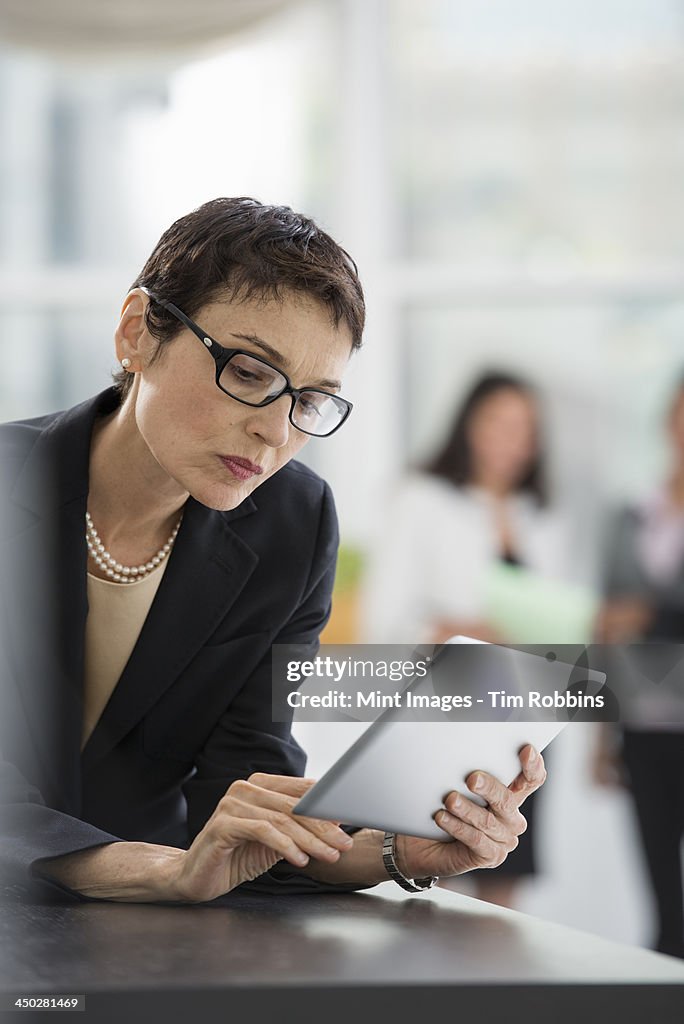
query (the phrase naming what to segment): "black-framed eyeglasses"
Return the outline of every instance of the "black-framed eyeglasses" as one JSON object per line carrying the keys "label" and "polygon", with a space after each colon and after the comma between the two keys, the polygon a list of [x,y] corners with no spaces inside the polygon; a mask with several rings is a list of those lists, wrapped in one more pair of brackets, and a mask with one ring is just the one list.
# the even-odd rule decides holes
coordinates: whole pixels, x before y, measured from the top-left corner
{"label": "black-framed eyeglasses", "polygon": [[316,388],[295,389],[286,374],[261,357],[241,349],[225,347],[213,339],[196,323],[171,302],[161,298],[146,288],[141,288],[151,299],[166,309],[198,337],[216,362],[215,381],[220,390],[232,398],[248,406],[262,407],[270,404],[286,394],[291,397],[289,420],[296,429],[313,436],[329,436],[339,429],[351,413],[352,403],[338,396]]}

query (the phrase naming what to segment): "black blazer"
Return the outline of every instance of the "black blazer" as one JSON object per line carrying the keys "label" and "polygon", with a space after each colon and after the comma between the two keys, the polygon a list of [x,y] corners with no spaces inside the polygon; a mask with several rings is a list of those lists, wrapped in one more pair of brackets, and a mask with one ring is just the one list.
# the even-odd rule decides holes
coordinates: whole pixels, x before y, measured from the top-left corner
{"label": "black blazer", "polygon": [[[0,451],[3,493],[0,517],[0,565],[2,573],[0,762],[1,868],[12,883],[27,883],[33,862],[122,839],[187,847],[206,822],[230,783],[257,770],[280,774],[303,775],[305,756],[290,734],[290,722],[272,721],[270,648],[273,643],[297,642],[310,657],[317,650],[318,636],[329,615],[338,537],[333,501],[327,484],[305,466],[292,461],[233,511],[215,512],[189,497],[179,533],[143,629],[108,704],[81,754],[84,633],[87,610],[85,525],[90,439],[95,416],[113,411],[120,399],[113,387],[67,411],[0,426]],[[279,888],[292,874],[277,868],[253,884]],[[294,875],[296,888],[329,888]]]}

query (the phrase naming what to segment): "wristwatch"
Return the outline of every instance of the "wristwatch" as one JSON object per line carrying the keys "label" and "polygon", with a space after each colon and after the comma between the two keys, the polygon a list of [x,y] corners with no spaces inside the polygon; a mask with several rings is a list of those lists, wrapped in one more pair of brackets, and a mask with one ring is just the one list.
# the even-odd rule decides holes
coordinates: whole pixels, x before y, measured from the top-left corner
{"label": "wristwatch", "polygon": [[396,834],[392,832],[384,832],[382,860],[389,876],[401,887],[408,892],[421,892],[432,888],[438,880],[438,876],[429,876],[412,879],[407,878],[398,868],[395,857],[395,844]]}

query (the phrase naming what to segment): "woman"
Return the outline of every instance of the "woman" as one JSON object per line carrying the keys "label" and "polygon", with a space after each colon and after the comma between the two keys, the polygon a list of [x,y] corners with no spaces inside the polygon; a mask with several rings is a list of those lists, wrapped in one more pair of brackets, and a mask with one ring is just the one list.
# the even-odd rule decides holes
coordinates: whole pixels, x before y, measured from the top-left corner
{"label": "woman", "polygon": [[[328,235],[288,208],[264,206],[250,199],[219,199],[178,220],[163,236],[127,294],[114,338],[121,368],[112,387],[66,412],[6,425],[2,431],[6,502],[2,511],[4,574],[13,569],[4,633],[2,745],[2,868],[13,879],[37,878],[79,898],[130,901],[207,902],[254,878],[269,889],[369,886],[391,875],[405,887],[430,885],[434,877],[501,862],[526,826],[518,806],[544,780],[543,760],[525,747],[521,774],[510,788],[478,772],[491,812],[451,794],[439,820],[453,844],[389,836],[384,864],[382,834],[366,829],[351,836],[334,823],[295,818],[290,811],[313,781],[300,778],[305,758],[290,734],[290,724],[271,720],[270,648],[273,643],[295,643],[312,654],[329,612],[337,542],[334,508],[327,484],[292,458],[313,435],[327,436],[341,426],[352,407],[338,394],[350,353],[360,346],[364,317],[363,295],[353,262]],[[47,574],[54,542],[56,572]]]}
{"label": "woman", "polygon": [[560,521],[547,508],[543,463],[539,440],[539,413],[532,387],[507,373],[487,373],[474,383],[458,410],[443,447],[422,472],[411,475],[393,497],[392,510],[369,575],[366,608],[367,634],[376,642],[405,642],[415,640],[438,643],[457,633],[492,642],[508,640],[487,617],[487,588],[491,570],[499,563],[522,565],[547,577],[561,576],[566,570]]}
{"label": "woman", "polygon": [[[487,591],[491,574],[500,563],[524,567],[545,576],[563,577],[565,546],[559,520],[547,508],[537,400],[531,386],[508,373],[487,373],[475,382],[460,406],[442,449],[421,473],[414,474],[397,494],[370,572],[365,599],[366,636],[369,641],[405,643],[413,641],[441,643],[456,633],[491,642],[515,642],[516,638],[503,635],[499,626],[488,617]],[[530,829],[516,851],[499,872],[476,876],[479,897],[506,906],[512,905],[516,879],[535,871]],[[528,822],[534,806],[527,803]]]}
{"label": "woman", "polygon": [[596,625],[597,641],[607,644],[625,645],[614,651],[614,672],[622,671],[621,734],[607,724],[601,728],[592,771],[599,785],[627,784],[633,797],[657,918],[657,931],[652,946],[659,951],[684,958],[684,901],[682,883],[681,841],[684,836],[684,701],[679,666],[684,635],[684,382],[680,383],[672,399],[666,421],[672,461],[664,482],[642,500],[622,509],[611,524],[604,568],[604,600]]}

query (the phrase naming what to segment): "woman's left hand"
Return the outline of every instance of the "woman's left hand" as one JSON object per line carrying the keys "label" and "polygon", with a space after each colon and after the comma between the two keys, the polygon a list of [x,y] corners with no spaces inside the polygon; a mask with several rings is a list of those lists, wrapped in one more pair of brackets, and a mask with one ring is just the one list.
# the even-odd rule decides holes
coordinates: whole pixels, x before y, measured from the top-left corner
{"label": "woman's left hand", "polygon": [[472,801],[464,793],[452,792],[445,798],[445,809],[435,814],[435,821],[456,842],[442,842],[397,835],[395,847],[397,866],[408,879],[429,876],[447,877],[478,868],[498,867],[518,844],[518,836],[526,830],[526,821],[519,809],[525,799],[542,785],[547,776],[542,756],[528,744],[520,753],[522,771],[508,787],[484,771],[471,772],[466,781],[468,788],[487,801],[486,808]]}

